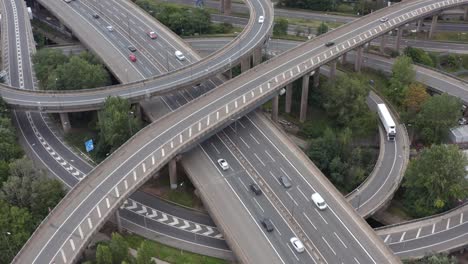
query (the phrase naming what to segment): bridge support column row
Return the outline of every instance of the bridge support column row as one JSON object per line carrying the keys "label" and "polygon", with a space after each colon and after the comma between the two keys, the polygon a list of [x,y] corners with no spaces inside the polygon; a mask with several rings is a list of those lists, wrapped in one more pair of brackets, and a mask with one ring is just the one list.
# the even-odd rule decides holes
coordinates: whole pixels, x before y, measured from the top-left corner
{"label": "bridge support column row", "polygon": [[423,19],[420,19],[419,21],[418,19],[416,31],[419,32],[420,32],[421,27],[423,22]]}
{"label": "bridge support column row", "polygon": [[285,112],[289,114],[290,113],[291,113],[292,98],[293,88],[293,84],[291,83],[286,86],[285,103]]}
{"label": "bridge support column row", "polygon": [[122,224],[121,223],[120,214],[119,209],[121,208],[117,208],[114,215],[115,215],[115,224],[116,222],[118,232],[121,233],[123,232]]}
{"label": "bridge support column row", "polygon": [[69,118],[68,113],[60,113],[60,118],[64,132],[69,132],[71,128],[71,124]]}
{"label": "bridge support column row", "polygon": [[385,52],[386,43],[387,39],[387,34],[385,34],[381,36],[380,51],[380,53],[384,54]]}
{"label": "bridge support column row", "polygon": [[221,13],[222,13],[226,15],[230,15],[231,14],[231,10],[232,4],[231,0],[221,0],[220,3],[220,9]]}
{"label": "bridge support column row", "polygon": [[360,72],[361,70],[362,63],[363,51],[363,47],[361,46],[359,47],[358,47],[356,52],[355,59],[355,63],[354,68],[356,72]]}
{"label": "bridge support column row", "polygon": [[[337,63],[336,60],[332,60],[334,61],[331,61],[329,66],[330,68],[330,75],[329,77],[332,82],[334,82],[336,77],[336,67]],[[315,84],[315,80],[320,78],[318,76],[319,74],[317,73],[315,74],[314,75],[314,87],[316,87]]]}
{"label": "bridge support column row", "polygon": [[401,38],[402,40],[403,27],[399,27],[401,28],[398,28],[397,34],[395,42],[395,50],[398,51],[400,50]]}
{"label": "bridge support column row", "polygon": [[261,64],[262,60],[262,47],[258,47],[253,50],[253,67],[257,66],[257,65]]}
{"label": "bridge support column row", "polygon": [[300,114],[299,121],[302,123],[306,121],[307,113],[308,94],[309,88],[309,82],[310,74],[308,73],[302,77],[302,90],[300,108]]}
{"label": "bridge support column row", "polygon": [[342,55],[342,59],[341,63],[344,64],[348,61],[346,61],[347,59],[346,60],[347,57],[347,53],[345,53]]}
{"label": "bridge support column row", "polygon": [[272,102],[272,108],[271,117],[273,122],[277,122],[278,121],[278,117],[279,99],[279,95],[277,95],[273,97]]}
{"label": "bridge support column row", "polygon": [[[319,86],[320,78],[319,79],[320,75],[320,67],[319,67],[314,71],[313,78],[313,87],[316,88]],[[335,67],[336,69],[336,64]]]}
{"label": "bridge support column row", "polygon": [[242,73],[250,69],[250,56],[246,56],[242,58],[241,59],[241,71]]}
{"label": "bridge support column row", "polygon": [[176,189],[178,185],[177,182],[177,160],[178,159],[174,158],[170,160],[168,165],[169,169],[169,171],[170,185],[171,189]]}
{"label": "bridge support column row", "polygon": [[432,19],[431,26],[429,32],[428,38],[431,39],[435,30],[435,29],[437,25],[438,15],[434,15]]}

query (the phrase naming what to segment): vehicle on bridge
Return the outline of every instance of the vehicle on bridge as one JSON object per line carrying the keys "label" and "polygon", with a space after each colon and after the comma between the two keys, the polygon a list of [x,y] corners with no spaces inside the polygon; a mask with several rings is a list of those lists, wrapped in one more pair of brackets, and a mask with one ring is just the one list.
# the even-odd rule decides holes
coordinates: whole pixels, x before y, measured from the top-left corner
{"label": "vehicle on bridge", "polygon": [[394,141],[396,136],[396,128],[395,123],[387,108],[385,104],[378,104],[378,114],[387,134],[387,140],[392,141]]}

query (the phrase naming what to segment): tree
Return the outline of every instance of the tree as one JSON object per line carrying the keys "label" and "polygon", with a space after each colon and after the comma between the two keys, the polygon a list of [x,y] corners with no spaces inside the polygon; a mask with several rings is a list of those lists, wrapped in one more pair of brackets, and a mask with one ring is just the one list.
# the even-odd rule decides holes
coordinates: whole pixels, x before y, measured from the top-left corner
{"label": "tree", "polygon": [[27,209],[9,205],[6,201],[0,199],[0,248],[0,263],[10,263],[13,258],[30,236],[35,227],[31,215]]}
{"label": "tree", "polygon": [[322,21],[320,25],[318,26],[317,31],[317,35],[321,35],[327,33],[329,29],[328,25],[324,22]]}
{"label": "tree", "polygon": [[97,65],[93,64],[78,56],[72,56],[68,62],[62,65],[59,65],[50,75],[50,77],[47,82],[47,89],[60,90],[74,90],[79,89],[92,88],[109,85],[110,83],[110,79],[109,75],[101,64]]}
{"label": "tree", "polygon": [[466,157],[459,150],[457,146],[451,145],[433,145],[429,148],[425,148],[417,159],[411,161],[405,174],[405,180],[403,184],[405,188],[405,203],[409,211],[415,217],[422,217],[439,213],[453,205],[460,199],[462,200],[468,197],[468,181],[464,178],[466,174],[465,168],[468,164]]}
{"label": "tree", "polygon": [[446,254],[442,253],[439,254],[435,254],[430,256],[425,256],[424,258],[416,260],[411,260],[403,261],[403,263],[408,264],[457,264],[458,262],[455,256],[450,257]]}
{"label": "tree", "polygon": [[113,263],[121,263],[126,260],[128,259],[129,253],[128,254],[129,247],[128,243],[125,240],[120,234],[116,233],[112,233],[112,238],[109,244],[109,248],[111,252],[112,256]]}
{"label": "tree", "polygon": [[441,143],[447,136],[449,129],[457,124],[457,121],[460,115],[460,110],[462,105],[461,100],[447,94],[443,94],[441,95],[436,95],[431,97],[422,105],[421,109],[416,118],[416,128],[420,131],[423,140],[428,143]]}
{"label": "tree", "polygon": [[288,20],[283,18],[278,18],[280,19],[277,19],[274,25],[273,31],[273,35],[276,36],[282,36],[287,35],[288,25],[289,25]]}
{"label": "tree", "polygon": [[63,64],[68,61],[68,57],[64,55],[61,51],[53,49],[39,49],[33,56],[34,69],[39,82],[40,87],[44,89],[49,81],[49,75],[54,72],[54,71],[58,66]]}
{"label": "tree", "polygon": [[0,117],[0,138],[2,139],[0,142],[0,160],[5,161],[9,161],[13,159],[21,157],[22,153],[23,153],[21,148],[17,142],[17,138],[15,132],[15,130],[11,122],[10,118],[6,117]]}
{"label": "tree", "polygon": [[321,92],[323,99],[323,106],[331,118],[335,119],[337,124],[344,126],[351,123],[353,119],[358,117],[364,113],[369,111],[366,103],[366,99],[369,92],[369,86],[363,80],[347,75],[340,75],[336,77],[335,83],[328,80]]}
{"label": "tree", "polygon": [[152,259],[154,249],[150,242],[145,240],[144,240],[138,249],[136,259],[136,264],[151,264],[155,263]]}
{"label": "tree", "polygon": [[412,59],[413,62],[422,64],[431,67],[435,67],[435,64],[433,60],[429,55],[427,52],[422,49],[418,48],[414,48],[410,46],[409,46],[404,49],[404,54]]}
{"label": "tree", "polygon": [[414,113],[418,113],[421,109],[422,105],[428,100],[430,96],[427,92],[425,86],[420,83],[414,83],[410,84],[406,92],[405,97],[403,102],[403,106],[404,106],[406,111],[409,112]]}
{"label": "tree", "polygon": [[277,5],[280,6],[299,8],[320,11],[330,11],[334,9],[336,4],[336,0],[303,0],[299,1],[295,0],[279,0]]}
{"label": "tree", "polygon": [[396,59],[394,64],[392,68],[392,77],[390,78],[390,82],[389,89],[387,93],[392,100],[399,105],[401,105],[403,99],[407,89],[410,84],[414,81],[415,73],[412,63],[411,58],[405,56],[401,56]]}
{"label": "tree", "polygon": [[100,140],[99,144],[103,144],[108,147],[111,152],[116,149],[124,143],[142,127],[141,123],[139,119],[135,117],[132,111],[131,106],[129,101],[120,97],[107,97],[104,108],[100,113],[98,125]]}
{"label": "tree", "polygon": [[97,247],[96,254],[96,263],[99,264],[112,264],[112,254],[108,246],[103,244],[99,244]]}
{"label": "tree", "polygon": [[42,220],[49,212],[52,209],[56,206],[65,195],[65,191],[62,184],[58,179],[52,179],[42,176],[36,180],[32,182],[32,188],[30,209],[32,214],[34,218],[38,220]]}

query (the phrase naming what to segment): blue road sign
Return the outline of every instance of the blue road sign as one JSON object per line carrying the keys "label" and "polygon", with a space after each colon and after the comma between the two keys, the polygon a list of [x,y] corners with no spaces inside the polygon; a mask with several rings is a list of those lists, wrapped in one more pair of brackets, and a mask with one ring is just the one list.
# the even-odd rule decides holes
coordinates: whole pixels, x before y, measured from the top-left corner
{"label": "blue road sign", "polygon": [[86,151],[89,152],[93,150],[94,148],[93,140],[91,139],[86,141],[85,142]]}

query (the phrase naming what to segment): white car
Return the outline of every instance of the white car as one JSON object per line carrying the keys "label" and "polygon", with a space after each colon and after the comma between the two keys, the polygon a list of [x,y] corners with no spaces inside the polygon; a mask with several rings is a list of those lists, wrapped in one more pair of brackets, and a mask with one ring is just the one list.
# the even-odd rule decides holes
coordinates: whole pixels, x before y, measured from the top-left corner
{"label": "white car", "polygon": [[319,193],[316,193],[312,194],[311,198],[314,204],[321,210],[325,210],[327,207],[327,205],[324,200]]}
{"label": "white car", "polygon": [[459,125],[466,125],[467,123],[467,122],[466,118],[463,117],[459,119],[458,122]]}
{"label": "white car", "polygon": [[225,171],[229,169],[229,165],[225,159],[218,159],[218,161],[217,161],[220,166],[221,167],[223,171]]}
{"label": "white car", "polygon": [[299,253],[305,252],[304,251],[305,249],[303,243],[296,237],[292,237],[290,240],[291,243],[294,249]]}
{"label": "white car", "polygon": [[262,24],[264,21],[264,16],[259,16],[258,21],[258,23]]}
{"label": "white car", "polygon": [[114,30],[112,26],[110,25],[106,27],[109,32],[113,32]]}
{"label": "white car", "polygon": [[64,0],[64,2],[69,3],[72,1],[70,0]]}
{"label": "white car", "polygon": [[382,23],[384,23],[388,21],[388,18],[386,17],[382,17],[382,19],[381,17],[379,21]]}
{"label": "white car", "polygon": [[181,51],[177,50],[176,49],[175,54],[176,58],[181,61],[185,60],[185,57]]}

